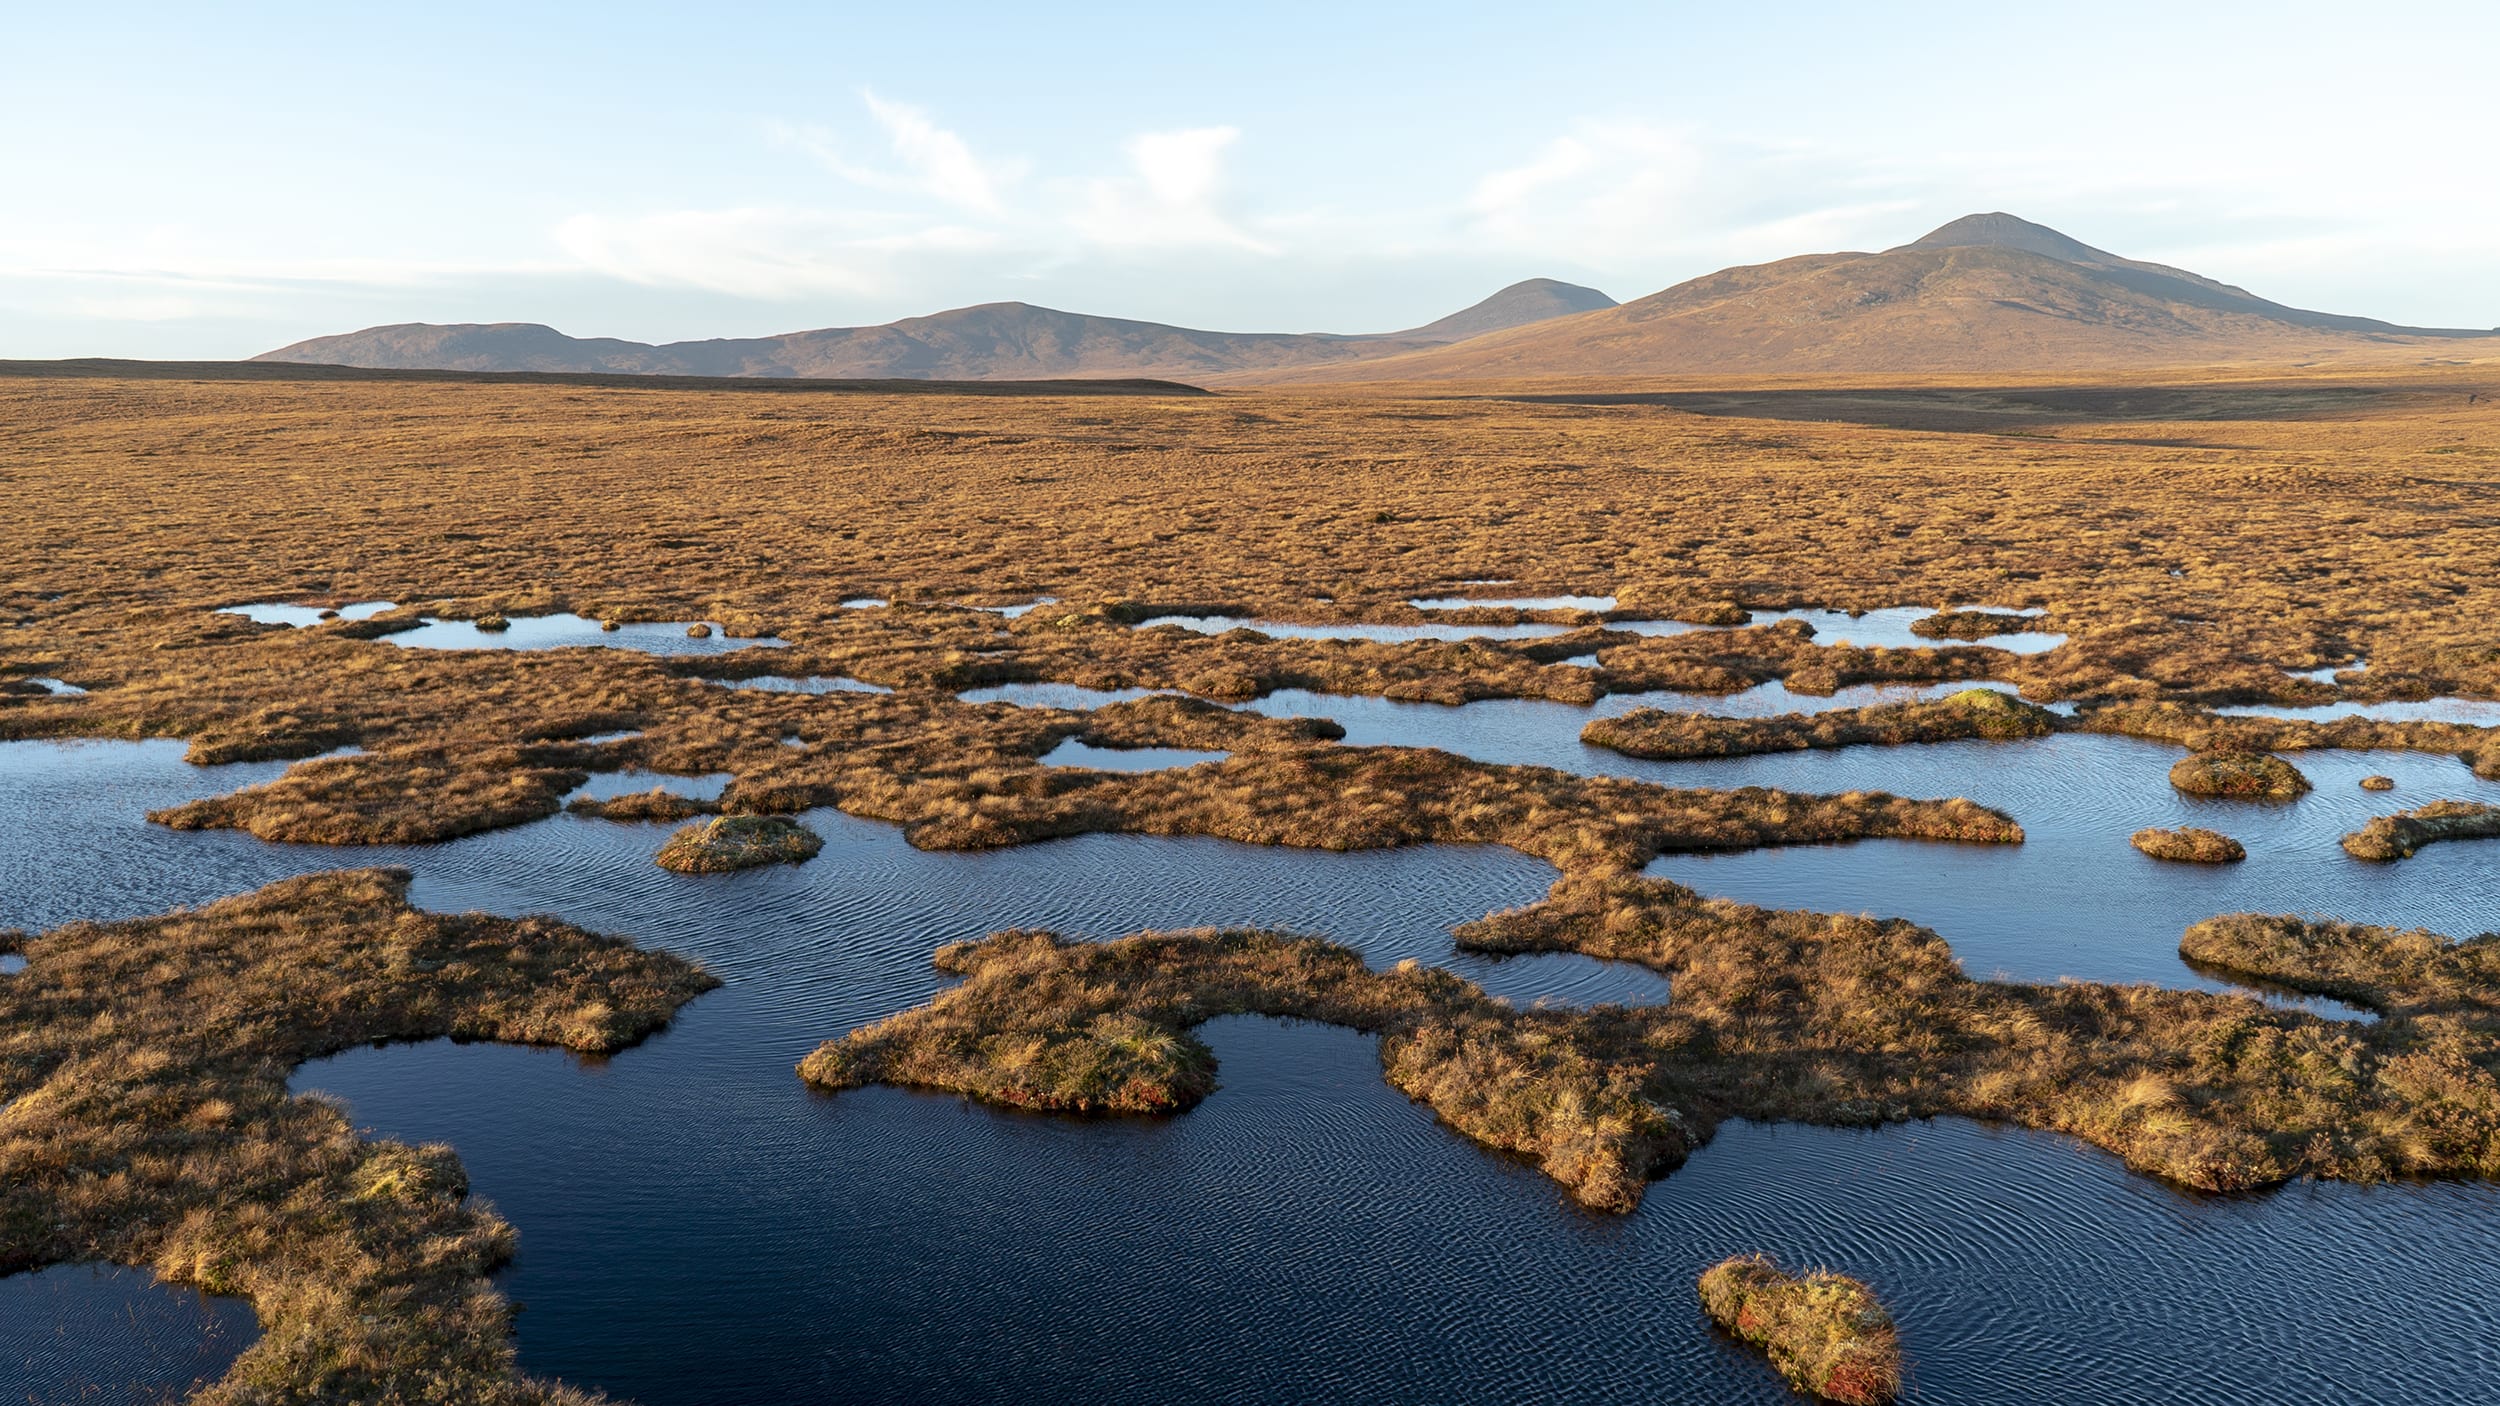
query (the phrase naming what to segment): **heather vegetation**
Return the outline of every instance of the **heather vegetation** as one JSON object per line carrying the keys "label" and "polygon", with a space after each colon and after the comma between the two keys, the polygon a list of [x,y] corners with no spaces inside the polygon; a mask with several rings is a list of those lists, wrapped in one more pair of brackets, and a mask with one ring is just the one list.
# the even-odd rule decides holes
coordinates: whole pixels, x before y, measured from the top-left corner
{"label": "heather vegetation", "polygon": [[[1970,981],[1940,937],[1905,921],[1763,908],[1705,897],[1672,882],[1619,875],[1565,876],[1546,901],[1462,926],[1458,946],[1486,953],[1571,952],[1646,965],[1674,979],[1668,1006],[1516,1011],[1437,969],[1368,972],[1354,951],[1314,938],[1259,932],[1163,932],[1092,944],[1021,932],[941,950],[939,967],[967,978],[926,1005],[827,1042],[800,1066],[804,1078],[831,1090],[879,1081],[946,1090],[1016,1107],[1079,1113],[1162,1113],[1186,1109],[1213,1088],[1212,1058],[1187,1032],[1217,1014],[1252,1013],[1329,1021],[1379,1033],[1385,1076],[1466,1136],[1531,1157],[1584,1204],[1622,1211],[1729,1117],[1861,1125],[1953,1114],[2065,1133],[2119,1154],[2132,1169],[2204,1191],[2254,1190],[2304,1175],[2367,1181],[2403,1175],[2487,1177],[2500,1166],[2500,1028],[2452,1012],[2500,1005],[2477,945],[2375,929],[2338,929],[2334,963],[2235,935],[2296,920],[2246,917],[2199,924],[2180,947],[2194,963],[2284,988],[2354,1001],[2402,1018],[2364,1026],[2271,1007],[2249,996],[2137,986]],[[2433,995],[2422,967],[2445,963]]]}
{"label": "heather vegetation", "polygon": [[1704,1311],[1723,1330],[1765,1353],[1774,1369],[1797,1390],[1841,1406],[1883,1406],[1896,1398],[1901,1388],[1901,1357],[1897,1329],[1888,1310],[1864,1282],[1825,1269],[1792,1275],[1759,1254],[1728,1258],[1702,1273],[1697,1286]]}
{"label": "heather vegetation", "polygon": [[2361,830],[2342,837],[2342,848],[2357,859],[2384,862],[2409,858],[2423,845],[2450,840],[2500,837],[2500,807],[2481,803],[2442,800],[2396,814],[2374,818]]}
{"label": "heather vegetation", "polygon": [[2038,624],[2037,617],[2008,612],[1965,609],[1940,610],[1912,621],[1909,626],[1911,632],[1924,638],[1944,640],[1976,640],[2034,629]]}
{"label": "heather vegetation", "polygon": [[2305,775],[2285,760],[2265,753],[2221,751],[2201,752],[2180,760],[2169,771],[2172,786],[2187,794],[2255,800],[2288,801],[2308,792],[2312,788]]}
{"label": "heather vegetation", "polygon": [[2152,858],[2176,862],[2210,864],[2235,863],[2246,859],[2246,849],[2236,840],[2213,830],[2198,827],[2140,829],[2130,837],[2130,845]]}
{"label": "heather vegetation", "polygon": [[1644,759],[1671,759],[1740,755],[1869,744],[1885,745],[1977,739],[2000,740],[2046,736],[2057,729],[2056,714],[1995,690],[1974,687],[1938,700],[1762,718],[1737,718],[1643,708],[1619,717],[1594,719],[1582,731],[1582,741]]}
{"label": "heather vegetation", "polygon": [[716,818],[691,824],[675,832],[656,854],[657,864],[681,873],[714,873],[805,861],[822,850],[823,840],[805,826],[778,816],[741,815]]}
{"label": "heather vegetation", "polygon": [[300,1062],[368,1042],[449,1037],[555,1045],[592,1055],[616,1051],[661,1027],[684,1001],[717,983],[696,966],[550,920],[431,914],[407,905],[405,871],[361,870],[307,876],[197,909],[117,924],[76,924],[20,941],[28,967],[0,984],[0,1274],[94,1258],[151,1268],[170,1280],[250,1300],[263,1335],[198,1402],[384,1401],[418,1403],[581,1402],[582,1394],[517,1375],[510,1340],[512,1309],[485,1278],[513,1251],[511,1228],[467,1195],[466,1178],[450,1149],[363,1140],[331,1104],[286,1095],[285,1078]]}
{"label": "heather vegetation", "polygon": [[967,978],[923,1007],[826,1043],[798,1066],[804,1079],[829,1091],[882,1082],[958,1092],[1007,1106],[1076,1113],[1169,1113],[1189,1108],[1214,1089],[1214,1057],[1189,1031],[1210,1017],[1245,1013],[1321,1020],[1378,1033],[1388,1080],[1480,1142],[1532,1158],[1577,1198],[1598,1208],[1629,1210],[1649,1176],[1682,1159],[1687,1143],[1674,1114],[1647,1098],[1640,1085],[1638,1026],[1620,1011],[1517,1013],[1446,972],[1407,963],[1388,973],[1371,973],[1354,950],[1314,938],[1247,930],[1143,934],[1103,943],[1069,942],[1048,933],[1011,932],[939,950],[939,969]]}

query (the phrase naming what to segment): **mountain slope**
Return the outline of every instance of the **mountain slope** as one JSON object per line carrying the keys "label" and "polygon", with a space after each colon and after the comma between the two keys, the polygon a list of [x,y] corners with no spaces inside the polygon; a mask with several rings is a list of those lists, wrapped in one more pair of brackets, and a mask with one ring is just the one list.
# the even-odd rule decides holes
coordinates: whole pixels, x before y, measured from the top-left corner
{"label": "mountain slope", "polygon": [[2500,336],[2483,332],[2417,328],[2290,308],[2186,271],[2121,258],[2008,214],[1965,216],[1909,244],[1879,253],[1821,254],[1723,270],[1622,305],[1343,368],[1298,375],[1294,379],[1381,379],[1718,372],[1915,372],[2068,369],[2301,357],[2432,339],[2483,338],[2500,351]]}
{"label": "mountain slope", "polygon": [[1542,277],[1515,283],[1472,306],[1421,327],[1387,335],[1393,339],[1435,342],[1454,342],[1488,333],[1594,310],[1617,306],[1615,300],[1598,290]]}
{"label": "mountain slope", "polygon": [[1467,309],[1412,331],[1377,335],[1226,333],[1070,313],[1015,302],[979,305],[877,326],[821,329],[760,338],[722,339],[653,345],[622,340],[573,338],[539,324],[399,324],[299,342],[253,359],[380,368],[834,378],[1016,379],[1107,375],[1184,377],[1263,372],[1395,354],[1613,303],[1598,291],[1538,278],[1514,285]]}

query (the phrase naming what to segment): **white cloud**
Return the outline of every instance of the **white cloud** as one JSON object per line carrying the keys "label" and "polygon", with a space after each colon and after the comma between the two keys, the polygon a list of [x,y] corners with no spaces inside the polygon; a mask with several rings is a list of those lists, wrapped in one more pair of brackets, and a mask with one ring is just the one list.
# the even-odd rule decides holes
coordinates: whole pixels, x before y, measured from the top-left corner
{"label": "white cloud", "polygon": [[1214,246],[1260,253],[1276,253],[1273,246],[1247,232],[1220,209],[1225,152],[1241,136],[1238,128],[1222,126],[1143,133],[1124,144],[1131,175],[1088,182],[1083,204],[1069,216],[1068,225],[1091,244],[1116,248]]}
{"label": "white cloud", "polygon": [[976,159],[959,135],[939,127],[920,109],[884,100],[872,92],[862,92],[864,102],[887,133],[895,156],[918,174],[918,187],[939,198],[972,210],[995,214],[1001,203],[997,187],[1002,177],[1013,178],[1009,167],[993,167]]}
{"label": "white cloud", "polygon": [[557,244],[586,270],[645,286],[692,288],[755,299],[828,294],[865,296],[886,293],[895,283],[902,265],[915,256],[973,251],[991,247],[996,238],[986,231],[954,225],[879,229],[885,219],[838,212],[759,207],[665,212],[635,216],[574,215],[553,231]]}
{"label": "white cloud", "polygon": [[1738,262],[1901,241],[1902,216],[1919,208],[1907,182],[1872,174],[1862,159],[1802,146],[1747,142],[1688,127],[1582,120],[1535,150],[1528,160],[1481,176],[1465,202],[1450,238],[1459,248],[1500,250],[1642,276],[1655,271],[1699,272],[1695,262]]}
{"label": "white cloud", "polygon": [[1027,166],[1023,161],[980,159],[960,135],[941,126],[922,108],[887,100],[870,90],[861,90],[860,99],[883,134],[898,169],[879,168],[847,158],[836,136],[825,128],[773,122],[766,129],[775,140],[805,152],[826,169],[849,183],[880,191],[923,195],[974,215],[995,216],[1004,212],[1004,189],[1023,179]]}

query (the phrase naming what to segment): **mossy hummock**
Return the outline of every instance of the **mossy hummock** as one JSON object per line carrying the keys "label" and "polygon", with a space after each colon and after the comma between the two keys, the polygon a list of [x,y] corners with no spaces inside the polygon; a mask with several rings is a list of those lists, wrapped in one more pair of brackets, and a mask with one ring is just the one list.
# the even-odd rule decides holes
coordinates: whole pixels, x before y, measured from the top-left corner
{"label": "mossy hummock", "polygon": [[1800,1391],[1843,1406],[1882,1406],[1895,1400],[1901,1385],[1901,1353],[1893,1317],[1864,1282],[1826,1269],[1791,1275],[1762,1255],[1745,1255],[1724,1260],[1699,1276],[1698,1291],[1705,1312],[1725,1331],[1764,1352],[1781,1376]]}
{"label": "mossy hummock", "polygon": [[2293,800],[2313,789],[2305,775],[2287,761],[2267,753],[2236,751],[2202,752],[2178,761],[2168,774],[2172,787],[2189,794],[2254,800]]}
{"label": "mossy hummock", "polygon": [[2175,862],[2215,864],[2240,862],[2246,858],[2246,851],[2238,841],[2213,830],[2197,827],[2165,829],[2155,827],[2139,830],[2130,837],[2130,845],[2152,858]]}
{"label": "mossy hummock", "polygon": [[686,826],[675,833],[655,856],[659,865],[681,873],[726,872],[783,863],[800,863],[821,852],[823,840],[805,826],[778,816],[743,815],[722,817]]}

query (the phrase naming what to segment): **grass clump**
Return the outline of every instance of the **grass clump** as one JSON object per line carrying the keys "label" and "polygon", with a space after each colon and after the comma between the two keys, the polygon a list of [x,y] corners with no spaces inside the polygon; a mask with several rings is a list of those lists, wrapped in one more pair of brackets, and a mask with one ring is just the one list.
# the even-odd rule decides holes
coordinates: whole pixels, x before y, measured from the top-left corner
{"label": "grass clump", "polygon": [[2239,841],[2213,830],[2197,827],[2166,829],[2156,827],[2138,830],[2130,838],[2131,846],[2152,858],[2168,861],[2207,864],[2235,863],[2245,859],[2247,853]]}
{"label": "grass clump", "polygon": [[2378,862],[2390,862],[2410,857],[2423,845],[2446,840],[2500,837],[2500,807],[2481,803],[2442,800],[2392,815],[2373,818],[2362,830],[2342,836],[2341,847],[2355,858]]}
{"label": "grass clump", "polygon": [[1902,1380],[1898,1333],[1890,1314],[1864,1282],[1824,1269],[1793,1276],[1762,1255],[1745,1255],[1725,1260],[1702,1273],[1697,1286],[1704,1310],[1724,1331],[1763,1351],[1783,1378],[1800,1391],[1845,1406],[1883,1406],[1897,1398]]}
{"label": "grass clump", "polygon": [[1980,610],[1942,610],[1911,621],[1909,631],[1923,638],[1969,641],[2031,630],[2037,626],[2036,617],[2008,612]]}
{"label": "grass clump", "polygon": [[569,802],[565,808],[572,814],[628,822],[674,822],[717,812],[719,803],[686,797],[670,791],[663,786],[655,786],[649,791],[602,799],[579,797]]}
{"label": "grass clump", "polygon": [[824,841],[805,826],[780,816],[741,815],[716,818],[684,827],[671,836],[655,857],[660,866],[682,873],[726,872],[783,863],[800,863],[821,851]]}
{"label": "grass clump", "polygon": [[2289,762],[2266,753],[2238,751],[2202,752],[2182,759],[2171,768],[2169,779],[2174,788],[2189,794],[2256,800],[2292,800],[2312,789],[2307,777]]}
{"label": "grass clump", "polygon": [[499,633],[509,631],[511,623],[508,617],[499,612],[479,616],[473,623],[475,630],[486,633]]}
{"label": "grass clump", "polygon": [[1868,744],[1891,745],[1961,740],[2009,740],[2047,736],[2057,729],[2058,719],[2051,712],[1996,690],[1972,687],[1937,700],[1755,719],[1639,708],[1621,717],[1593,719],[1582,731],[1581,741],[1639,758],[1664,760],[1745,755]]}
{"label": "grass clump", "polygon": [[2372,775],[2362,779],[2359,783],[2361,789],[2374,792],[2393,791],[2397,786],[2393,778],[2382,775]]}
{"label": "grass clump", "polygon": [[407,871],[371,869],[298,877],[200,908],[114,924],[77,923],[24,941],[32,964],[0,986],[0,1275],[77,1260],[109,1260],[253,1303],[263,1336],[194,1401],[225,1406],[280,1402],[383,1401],[445,1406],[583,1403],[584,1395],[518,1375],[511,1340],[512,1309],[486,1277],[513,1254],[512,1228],[474,1200],[452,1150],[363,1140],[331,1102],[287,1095],[286,1078],[303,1061],[384,1040],[490,1039],[606,1054],[641,1040],[716,980],[689,963],[549,919],[434,914],[407,905]]}
{"label": "grass clump", "polygon": [[1535,1159],[1580,1202],[1607,1210],[1630,1210],[1653,1172],[1682,1159],[1685,1141],[1674,1115],[1642,1094],[1638,1055],[1618,1012],[1516,1012],[1447,972],[1406,963],[1386,974],[1370,971],[1358,952],[1320,939],[1247,929],[1142,934],[1105,943],[1070,942],[1048,933],[1018,931],[939,949],[937,967],[966,978],[925,1005],[823,1044],[799,1065],[800,1076],[821,1089],[838,1090],[879,1082],[956,1092],[1004,1106],[1078,1114],[1170,1114],[1192,1107],[1215,1087],[1215,1058],[1190,1031],[1207,1019],[1232,1013],[1307,1018],[1379,1033],[1385,1077],[1469,1137]]}

